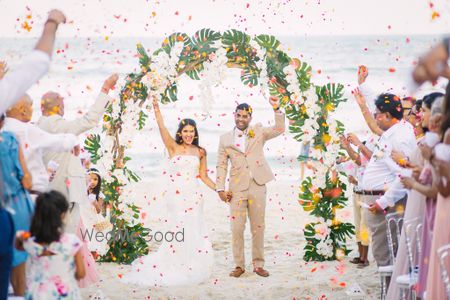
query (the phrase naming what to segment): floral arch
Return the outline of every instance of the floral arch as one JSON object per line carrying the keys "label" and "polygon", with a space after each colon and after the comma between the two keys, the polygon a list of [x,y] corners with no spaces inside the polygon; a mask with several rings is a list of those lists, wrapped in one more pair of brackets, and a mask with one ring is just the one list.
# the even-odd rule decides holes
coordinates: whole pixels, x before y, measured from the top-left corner
{"label": "floral arch", "polygon": [[[113,238],[109,243],[110,248],[102,260],[128,264],[149,251],[144,237],[148,234],[139,219],[139,207],[123,202],[121,192],[126,184],[132,181],[136,182],[141,179],[125,165],[132,159],[126,153],[126,149],[131,147],[134,133],[144,127],[148,115],[147,100],[148,96],[155,96],[163,103],[177,101],[177,79],[184,74],[194,80],[200,80],[201,98],[212,97],[211,87],[220,83],[224,78],[226,68],[241,68],[241,82],[248,86],[260,86],[262,92],[278,97],[289,121],[289,130],[297,141],[311,144],[310,156],[314,162],[314,176],[307,178],[301,183],[298,200],[304,210],[317,217],[318,221],[305,225],[304,232],[307,241],[303,259],[319,261],[339,259],[347,254],[346,239],[354,233],[352,224],[339,222],[336,217],[336,210],[344,207],[347,200],[344,194],[348,183],[345,175],[336,171],[336,158],[340,152],[339,134],[343,132],[343,125],[329,116],[344,99],[342,84],[314,85],[311,81],[311,67],[306,63],[291,57],[279,49],[280,42],[273,36],[263,34],[252,37],[243,32],[232,29],[222,33],[203,28],[190,37],[183,33],[174,33],[164,40],[161,47],[151,55],[147,54],[142,45],[137,44],[140,72],[128,74],[118,100],[109,105],[103,119],[103,133],[87,137],[84,148],[89,151],[93,163],[103,165],[108,171],[103,187],[107,202],[112,204],[111,217]],[[134,240],[133,244],[123,240],[119,233],[126,231]]]}

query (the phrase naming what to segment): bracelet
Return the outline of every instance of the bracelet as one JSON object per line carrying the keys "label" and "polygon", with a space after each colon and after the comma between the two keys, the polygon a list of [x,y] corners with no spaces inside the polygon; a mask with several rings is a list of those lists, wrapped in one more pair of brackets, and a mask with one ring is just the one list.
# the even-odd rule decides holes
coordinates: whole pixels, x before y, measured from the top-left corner
{"label": "bracelet", "polygon": [[449,47],[450,37],[445,37],[443,40],[444,47],[446,51],[447,56],[449,56]]}
{"label": "bracelet", "polygon": [[47,20],[44,25],[48,24],[49,23],[54,23],[56,26],[57,28],[59,24],[56,20],[50,18],[48,19]]}

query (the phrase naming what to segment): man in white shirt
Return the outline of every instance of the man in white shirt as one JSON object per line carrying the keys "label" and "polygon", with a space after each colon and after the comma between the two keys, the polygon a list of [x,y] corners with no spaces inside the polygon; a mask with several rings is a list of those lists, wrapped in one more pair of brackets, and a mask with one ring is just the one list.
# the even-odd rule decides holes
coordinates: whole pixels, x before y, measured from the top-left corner
{"label": "man in white shirt", "polygon": [[32,189],[31,194],[36,193],[45,192],[49,187],[49,176],[44,160],[44,151],[70,151],[78,144],[78,140],[76,136],[72,134],[51,134],[39,128],[37,125],[30,123],[32,115],[32,99],[25,93],[16,104],[7,111],[7,116],[3,130],[13,132],[17,137],[22,147],[26,163],[32,178]]}
{"label": "man in white shirt", "polygon": [[[373,248],[373,254],[378,266],[384,266],[390,264],[390,258],[386,233],[386,225],[385,214],[397,211],[405,202],[407,191],[402,187],[393,184],[398,176],[403,175],[402,170],[391,157],[392,149],[404,153],[408,158],[416,144],[415,136],[412,126],[408,123],[402,120],[403,114],[403,110],[400,98],[392,94],[381,94],[376,101],[375,118],[378,126],[384,131],[377,143],[362,179],[362,201],[370,206],[366,214],[367,224],[371,233]],[[389,202],[384,195],[386,194],[394,195]]]}

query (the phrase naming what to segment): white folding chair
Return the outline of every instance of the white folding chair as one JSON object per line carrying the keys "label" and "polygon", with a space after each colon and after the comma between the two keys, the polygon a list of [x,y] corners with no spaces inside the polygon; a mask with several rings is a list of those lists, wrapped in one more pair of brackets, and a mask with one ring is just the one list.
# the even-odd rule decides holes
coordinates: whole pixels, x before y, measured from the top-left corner
{"label": "white folding chair", "polygon": [[[421,218],[418,217],[413,219],[404,221],[404,226],[408,263],[408,267],[409,271],[408,274],[401,275],[396,278],[397,285],[400,290],[400,299],[405,300],[407,295],[409,294],[411,299],[415,299],[416,295],[412,292],[414,291],[413,287],[417,284],[418,278],[418,262],[420,255],[421,250],[420,245],[422,223],[421,222]],[[415,243],[413,243],[413,233],[417,234],[416,235]]]}
{"label": "white folding chair", "polygon": [[447,295],[447,299],[450,299],[450,283],[449,274],[450,270],[447,269],[445,262],[446,259],[450,254],[449,255],[450,249],[450,243],[446,245],[442,246],[437,250],[439,259],[440,260],[441,274],[442,279],[445,286],[446,291]]}
{"label": "white folding chair", "polygon": [[[387,286],[387,278],[392,276],[394,268],[395,259],[397,246],[400,239],[401,227],[403,223],[403,212],[394,212],[386,215],[387,234],[388,246],[390,257],[390,264],[386,266],[382,266],[378,267],[378,271],[380,275],[381,287],[381,299],[383,300],[386,298]],[[392,229],[391,228],[392,224],[396,232],[395,232],[397,239],[397,245],[394,246]]]}

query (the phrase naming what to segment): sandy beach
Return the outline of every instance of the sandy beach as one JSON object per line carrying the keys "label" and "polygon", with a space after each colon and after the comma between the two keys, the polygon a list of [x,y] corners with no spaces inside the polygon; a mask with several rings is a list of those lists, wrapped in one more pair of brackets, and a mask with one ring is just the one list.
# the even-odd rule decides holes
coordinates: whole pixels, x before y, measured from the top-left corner
{"label": "sandy beach", "polygon": [[[228,218],[228,206],[217,199],[216,194],[206,190],[208,201],[205,201],[205,214],[206,222],[210,228],[215,258],[215,264],[212,277],[199,285],[174,287],[152,288],[121,283],[121,277],[131,269],[131,267],[110,263],[103,263],[98,265],[101,281],[83,290],[83,294],[86,299],[350,299],[359,299],[349,297],[346,293],[347,288],[356,283],[365,291],[365,299],[379,299],[379,278],[372,258],[370,266],[361,270],[349,262],[349,257],[342,261],[326,262],[306,262],[302,260],[303,249],[305,242],[302,230],[305,224],[314,219],[303,211],[297,201],[298,180],[269,182],[266,213],[266,233],[265,242],[266,268],[270,273],[270,277],[262,278],[251,272],[251,240],[248,225],[246,229],[246,256],[247,266],[246,273],[240,278],[231,278],[228,274],[234,267],[231,250],[231,239]],[[139,199],[148,199],[154,183],[147,181],[128,186],[136,197],[135,203],[144,207],[149,204]],[[352,207],[348,206],[340,212],[341,220],[352,220]]]}

